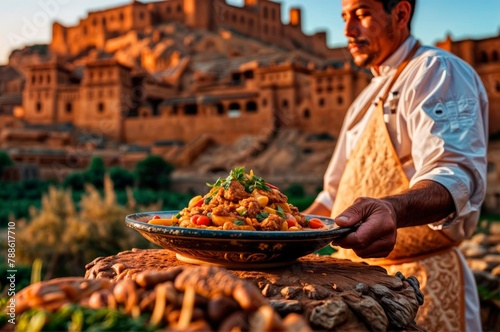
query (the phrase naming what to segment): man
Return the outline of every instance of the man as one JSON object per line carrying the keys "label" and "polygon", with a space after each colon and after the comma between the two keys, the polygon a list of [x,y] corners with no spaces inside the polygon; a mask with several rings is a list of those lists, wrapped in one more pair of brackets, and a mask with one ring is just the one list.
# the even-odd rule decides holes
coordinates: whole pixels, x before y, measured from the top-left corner
{"label": "man", "polygon": [[370,68],[374,76],[370,84],[358,97],[347,112],[338,142],[324,178],[324,189],[305,213],[333,216],[340,227],[352,226],[362,221],[357,231],[331,244],[340,247],[337,256],[384,266],[391,275],[399,271],[418,278],[425,296],[417,318],[417,323],[431,331],[481,331],[477,293],[474,279],[456,245],[472,234],[476,226],[486,187],[487,113],[488,106],[487,95],[479,77],[469,65],[452,54],[436,48],[420,46],[409,30],[416,0],[342,0],[342,16],[345,22],[344,33],[348,39],[348,47],[356,66]]}

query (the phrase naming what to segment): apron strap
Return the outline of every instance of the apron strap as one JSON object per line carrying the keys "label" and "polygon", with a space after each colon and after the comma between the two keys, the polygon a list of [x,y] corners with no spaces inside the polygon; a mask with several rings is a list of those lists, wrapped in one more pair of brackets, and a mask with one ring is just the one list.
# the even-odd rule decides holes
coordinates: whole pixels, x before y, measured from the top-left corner
{"label": "apron strap", "polygon": [[384,103],[388,96],[392,87],[400,75],[409,63],[415,54],[418,49],[421,45],[419,41],[418,40],[406,58],[399,66],[397,70],[387,88],[384,94],[379,100],[378,102],[380,102]]}

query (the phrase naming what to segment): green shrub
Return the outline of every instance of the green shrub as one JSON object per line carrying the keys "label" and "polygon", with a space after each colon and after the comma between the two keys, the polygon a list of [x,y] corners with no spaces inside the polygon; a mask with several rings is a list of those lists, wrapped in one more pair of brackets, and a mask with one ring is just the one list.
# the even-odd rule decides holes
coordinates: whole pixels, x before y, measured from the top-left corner
{"label": "green shrub", "polygon": [[99,157],[92,158],[88,167],[83,173],[83,178],[85,183],[88,183],[99,189],[103,187],[103,183],[106,172],[106,168],[103,159]]}
{"label": "green shrub", "polygon": [[146,206],[157,203],[159,201],[158,192],[151,189],[135,189],[133,192],[134,198],[138,206],[139,205]]}
{"label": "green shrub", "polygon": [[309,196],[307,197],[289,197],[289,198],[288,202],[293,205],[295,206],[301,211],[305,210],[307,208],[313,203],[316,196]]}
{"label": "green shrub", "polygon": [[170,178],[171,174],[174,169],[172,165],[166,162],[162,157],[153,155],[147,157],[143,160],[137,163],[134,170],[134,174],[136,182],[136,186],[139,188],[146,188],[156,190],[163,190],[167,189],[170,183]]}
{"label": "green shrub", "polygon": [[123,190],[127,188],[128,187],[133,187],[134,183],[134,178],[133,173],[121,167],[116,166],[109,169],[108,173],[113,183],[115,190]]}
{"label": "green shrub", "polygon": [[5,168],[14,165],[14,163],[6,151],[0,151],[0,178],[4,169]]}
{"label": "green shrub", "polygon": [[299,184],[293,184],[283,191],[283,192],[286,196],[291,197],[297,198],[301,198],[305,196],[305,191],[303,186]]}
{"label": "green shrub", "polygon": [[85,180],[82,172],[74,172],[69,174],[68,174],[64,180],[62,182],[62,187],[64,188],[68,188],[74,191],[80,191],[84,190]]}
{"label": "green shrub", "polygon": [[162,206],[163,210],[180,210],[188,206],[189,201],[192,197],[192,195],[185,193],[186,194],[167,191],[158,191],[158,197],[163,204]]}
{"label": "green shrub", "polygon": [[121,251],[139,247],[154,247],[137,232],[125,226],[124,221],[125,215],[135,212],[131,207],[117,204],[116,197],[110,181],[108,177],[104,182],[104,194],[102,195],[95,187],[88,185],[79,202],[80,210],[76,209],[70,190],[53,187],[43,197],[40,211],[36,211],[32,214],[30,223],[19,223],[16,231],[17,235],[16,258],[21,264],[31,265],[36,258],[44,262],[46,272],[45,279],[61,276],[80,275],[85,274],[85,265],[98,257],[113,255]]}

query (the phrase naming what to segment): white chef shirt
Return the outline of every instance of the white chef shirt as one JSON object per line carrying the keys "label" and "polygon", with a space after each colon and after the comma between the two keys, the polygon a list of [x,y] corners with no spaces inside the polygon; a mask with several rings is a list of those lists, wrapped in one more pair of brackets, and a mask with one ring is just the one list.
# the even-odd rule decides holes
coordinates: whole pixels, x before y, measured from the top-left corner
{"label": "white chef shirt", "polygon": [[[483,85],[479,77],[472,67],[456,56],[439,48],[422,46],[418,50],[406,68],[394,84],[384,106],[384,116],[391,139],[400,159],[409,161],[403,164],[404,171],[410,180],[410,187],[421,180],[434,180],[448,189],[454,200],[456,212],[438,223],[428,225],[434,229],[442,229],[454,240],[460,240],[471,235],[476,227],[486,188],[486,155],[488,128],[488,99]],[[407,56],[416,42],[415,38],[411,36],[379,67],[379,73],[372,70],[374,76],[371,82],[352,104],[347,113],[331,160],[324,177],[324,189],[315,200],[332,209],[341,176],[347,161],[375,109],[373,102],[362,120],[349,130],[352,121],[374,93],[379,90],[377,99],[385,92],[385,88],[396,71],[398,66]],[[397,112],[391,112],[391,104],[397,106]]]}

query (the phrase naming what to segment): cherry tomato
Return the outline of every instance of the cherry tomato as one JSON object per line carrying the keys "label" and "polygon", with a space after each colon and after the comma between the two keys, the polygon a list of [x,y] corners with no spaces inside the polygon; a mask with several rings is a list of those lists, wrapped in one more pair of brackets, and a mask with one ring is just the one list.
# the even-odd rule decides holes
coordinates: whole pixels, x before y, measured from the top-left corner
{"label": "cherry tomato", "polygon": [[197,224],[200,225],[210,226],[211,222],[210,218],[208,218],[208,217],[204,215],[200,215],[200,216],[197,221]]}
{"label": "cherry tomato", "polygon": [[324,226],[323,222],[320,219],[316,218],[311,218],[308,222],[308,227],[312,229],[316,229],[323,228]]}
{"label": "cherry tomato", "polygon": [[193,216],[192,216],[190,220],[193,224],[199,225],[203,225],[208,226],[211,224],[211,220],[207,216],[198,214]]}
{"label": "cherry tomato", "polygon": [[288,213],[285,214],[286,218],[286,221],[289,227],[297,226],[297,222],[295,218],[292,214]]}

